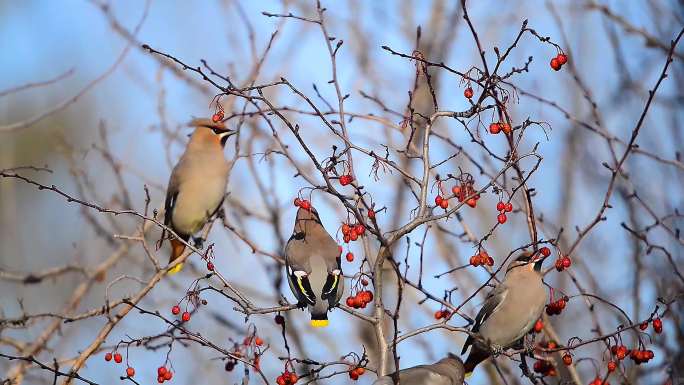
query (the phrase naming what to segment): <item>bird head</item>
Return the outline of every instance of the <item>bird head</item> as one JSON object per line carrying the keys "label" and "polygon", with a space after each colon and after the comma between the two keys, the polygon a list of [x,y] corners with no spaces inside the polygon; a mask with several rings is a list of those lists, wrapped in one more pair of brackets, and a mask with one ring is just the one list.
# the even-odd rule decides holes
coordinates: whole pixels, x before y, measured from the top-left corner
{"label": "bird head", "polygon": [[294,229],[294,234],[301,233],[305,233],[307,229],[314,228],[319,226],[322,227],[322,223],[318,214],[315,208],[311,207],[305,208],[300,207],[297,212],[296,217]]}
{"label": "bird head", "polygon": [[221,121],[215,122],[213,120],[205,118],[194,118],[188,125],[191,126],[196,127],[195,133],[201,135],[204,140],[219,142],[221,146],[225,146],[226,143],[229,137],[237,133],[238,131],[227,128],[225,124]]}
{"label": "bird head", "polygon": [[511,270],[525,269],[531,271],[535,271],[539,272],[541,270],[542,264],[545,258],[541,253],[536,253],[524,252],[518,256],[517,256],[515,260],[511,262],[506,271],[507,275]]}

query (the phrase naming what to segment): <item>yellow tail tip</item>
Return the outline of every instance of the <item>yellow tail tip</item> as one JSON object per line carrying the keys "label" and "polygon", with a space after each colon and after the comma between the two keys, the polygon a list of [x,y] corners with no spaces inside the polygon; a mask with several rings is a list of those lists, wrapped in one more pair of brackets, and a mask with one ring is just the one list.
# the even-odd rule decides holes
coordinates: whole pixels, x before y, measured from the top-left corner
{"label": "yellow tail tip", "polygon": [[169,275],[172,275],[177,273],[181,271],[183,267],[184,264],[182,263],[180,263],[174,267],[169,269],[168,272]]}
{"label": "yellow tail tip", "polygon": [[472,370],[471,372],[469,372],[465,373],[464,377],[466,378],[470,378],[473,374]]}
{"label": "yellow tail tip", "polygon": [[311,326],[316,328],[323,327],[327,327],[329,324],[329,320],[325,319],[326,320],[313,320],[313,318],[310,322]]}

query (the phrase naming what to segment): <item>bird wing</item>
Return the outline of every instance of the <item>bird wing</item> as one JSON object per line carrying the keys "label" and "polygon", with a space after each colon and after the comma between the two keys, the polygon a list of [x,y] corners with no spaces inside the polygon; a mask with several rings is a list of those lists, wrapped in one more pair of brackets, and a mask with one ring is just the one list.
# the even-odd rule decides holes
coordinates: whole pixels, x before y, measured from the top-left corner
{"label": "bird wing", "polygon": [[285,248],[285,258],[288,281],[291,289],[297,298],[299,305],[315,305],[316,301],[316,296],[313,291],[307,275],[308,271],[299,261],[309,257],[305,245],[301,244],[304,238],[304,234],[300,232],[292,235],[288,241]]}
{"label": "bird wing", "polygon": [[[495,313],[504,301],[508,292],[507,288],[504,284],[500,284],[493,290],[489,293],[482,307],[475,318],[475,322],[470,331],[474,333],[478,332],[482,324],[494,313]],[[471,335],[469,335],[460,354],[464,354],[468,347],[473,343],[474,339]]]}

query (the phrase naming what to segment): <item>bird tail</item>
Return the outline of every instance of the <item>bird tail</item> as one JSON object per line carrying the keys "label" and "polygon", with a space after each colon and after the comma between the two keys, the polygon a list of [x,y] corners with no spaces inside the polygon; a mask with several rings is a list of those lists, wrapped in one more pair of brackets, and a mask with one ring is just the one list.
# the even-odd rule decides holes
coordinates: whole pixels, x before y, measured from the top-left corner
{"label": "bird tail", "polygon": [[[181,256],[185,248],[186,247],[184,243],[176,239],[170,239],[172,251],[169,261],[170,264]],[[178,273],[183,268],[183,263],[178,263],[174,268],[169,269],[168,274],[170,275]]]}
{"label": "bird tail", "polygon": [[329,325],[329,321],[326,314],[325,313],[321,315],[312,314],[310,323],[312,327],[318,328],[322,327],[326,327]]}
{"label": "bird tail", "polygon": [[465,375],[466,378],[471,376],[476,366],[489,357],[489,353],[483,350],[476,348],[476,346],[473,346],[470,353],[467,358],[466,362],[464,363]]}

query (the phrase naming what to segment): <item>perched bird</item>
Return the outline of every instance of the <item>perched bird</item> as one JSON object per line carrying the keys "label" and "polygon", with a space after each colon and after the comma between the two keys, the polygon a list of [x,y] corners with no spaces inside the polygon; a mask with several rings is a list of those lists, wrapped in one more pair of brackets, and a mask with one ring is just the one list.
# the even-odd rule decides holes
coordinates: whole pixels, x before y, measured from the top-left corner
{"label": "perched bird", "polygon": [[315,327],[323,327],[328,325],[327,312],[337,306],[344,290],[344,282],[341,267],[340,251],[336,242],[327,232],[323,226],[317,212],[313,207],[305,208],[300,207],[297,212],[293,232],[285,247],[285,259],[289,286],[296,297],[300,307],[307,307],[311,315],[311,325]]}
{"label": "perched bird", "polygon": [[[237,132],[229,129],[221,122],[214,122],[209,119],[195,119],[189,124],[195,127],[185,151],[172,171],[166,192],[164,223],[172,229],[182,240],[186,241],[203,227],[210,217],[218,211],[224,199],[230,166],[224,155],[223,149],[228,138]],[[180,257],[185,248],[185,244],[177,239],[171,238],[172,251],[169,263]],[[172,274],[181,270],[183,264],[179,264],[168,272]]]}
{"label": "perched bird", "polygon": [[[463,363],[459,357],[449,353],[448,356],[431,365],[419,365],[414,367],[403,369],[399,371],[399,383],[402,385],[463,385],[465,372]],[[372,385],[394,385],[393,374],[379,377]]]}
{"label": "perched bird", "polygon": [[544,258],[540,253],[534,254],[524,253],[511,262],[506,271],[504,280],[489,293],[482,307],[477,315],[471,332],[476,334],[479,338],[468,337],[461,353],[465,353],[469,346],[473,346],[465,363],[466,376],[469,376],[477,365],[488,358],[492,352],[498,352],[522,342],[525,335],[530,331],[541,314],[547,300],[547,294],[544,288],[540,271]]}

